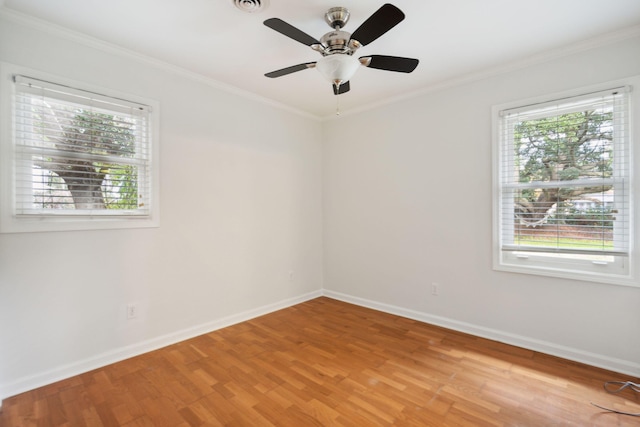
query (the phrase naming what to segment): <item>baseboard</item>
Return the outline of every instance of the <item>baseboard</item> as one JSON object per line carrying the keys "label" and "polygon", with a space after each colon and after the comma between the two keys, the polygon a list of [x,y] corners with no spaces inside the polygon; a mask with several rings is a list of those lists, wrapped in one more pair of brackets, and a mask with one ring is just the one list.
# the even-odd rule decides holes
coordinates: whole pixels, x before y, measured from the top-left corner
{"label": "baseboard", "polygon": [[432,315],[396,306],[353,296],[325,289],[312,292],[267,305],[144,341],[49,370],[31,375],[0,386],[0,411],[2,407],[2,399],[121,361],[151,351],[282,309],[322,296],[431,324],[547,354],[636,377],[640,377],[640,364],[592,353],[493,329],[483,327],[439,316]]}
{"label": "baseboard", "polygon": [[605,369],[635,377],[640,377],[640,364],[625,360],[618,359],[531,338],[498,330],[475,325],[444,317],[432,315],[400,307],[324,289],[322,294],[327,297],[380,311],[439,326],[453,330],[539,352]]}
{"label": "baseboard", "polygon": [[10,383],[0,385],[0,408],[2,408],[2,399],[96,369],[170,345],[204,334],[248,320],[313,299],[322,296],[322,290],[312,292],[280,301],[192,327],[161,336],[132,345],[120,348],[49,370],[18,379]]}

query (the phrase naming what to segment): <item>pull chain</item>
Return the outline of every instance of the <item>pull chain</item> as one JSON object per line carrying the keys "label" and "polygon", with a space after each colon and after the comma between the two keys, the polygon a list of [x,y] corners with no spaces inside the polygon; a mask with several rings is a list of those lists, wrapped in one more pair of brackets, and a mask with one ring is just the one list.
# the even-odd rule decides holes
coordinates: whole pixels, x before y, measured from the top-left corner
{"label": "pull chain", "polygon": [[339,104],[340,96],[340,85],[339,81],[335,81],[334,84],[334,90],[336,98],[336,116],[339,116],[340,114],[340,102]]}

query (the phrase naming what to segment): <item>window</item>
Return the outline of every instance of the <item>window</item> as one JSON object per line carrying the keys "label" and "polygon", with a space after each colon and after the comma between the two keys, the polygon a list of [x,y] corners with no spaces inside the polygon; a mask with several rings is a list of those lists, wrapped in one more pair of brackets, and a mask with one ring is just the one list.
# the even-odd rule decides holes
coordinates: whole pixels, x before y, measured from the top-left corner
{"label": "window", "polygon": [[633,219],[632,204],[630,113],[630,86],[613,86],[608,89],[561,96],[551,101],[536,101],[513,105],[494,107],[494,171],[495,175],[494,244],[494,269],[623,284],[631,284],[632,223]]}
{"label": "window", "polygon": [[157,210],[153,208],[158,199],[152,194],[158,181],[154,181],[154,165],[155,159],[151,136],[153,108],[149,105],[53,82],[21,73],[11,73],[3,77],[10,79],[12,85],[10,136],[3,144],[4,157],[13,161],[3,163],[11,172],[3,175],[3,203],[0,227],[3,232],[135,227],[142,226],[157,226]]}

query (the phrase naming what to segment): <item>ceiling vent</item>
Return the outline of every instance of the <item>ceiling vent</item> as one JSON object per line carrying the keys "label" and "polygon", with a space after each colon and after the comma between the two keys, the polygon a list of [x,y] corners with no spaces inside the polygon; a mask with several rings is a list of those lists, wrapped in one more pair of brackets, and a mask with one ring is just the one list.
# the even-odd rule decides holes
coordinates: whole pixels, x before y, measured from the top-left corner
{"label": "ceiling vent", "polygon": [[235,7],[244,12],[251,13],[259,12],[267,8],[268,4],[269,4],[268,0],[234,0]]}

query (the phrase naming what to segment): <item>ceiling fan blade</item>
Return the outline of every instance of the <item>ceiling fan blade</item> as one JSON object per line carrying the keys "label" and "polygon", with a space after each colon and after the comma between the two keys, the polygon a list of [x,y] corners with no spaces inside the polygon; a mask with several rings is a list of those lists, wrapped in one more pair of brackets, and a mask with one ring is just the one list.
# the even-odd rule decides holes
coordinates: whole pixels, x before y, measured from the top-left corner
{"label": "ceiling fan blade", "polygon": [[270,72],[265,74],[266,77],[274,78],[279,77],[310,68],[314,68],[317,62],[310,62],[308,63],[304,63],[295,65],[278,70]]}
{"label": "ceiling fan blade", "polygon": [[397,7],[390,4],[384,4],[352,33],[351,40],[357,40],[362,46],[369,44],[384,34],[404,19],[405,17],[404,13],[399,9]]}
{"label": "ceiling fan blade", "polygon": [[347,81],[339,86],[339,87],[337,90],[335,85],[332,85],[333,89],[334,95],[339,95],[348,92],[350,89],[350,85],[349,81]]}
{"label": "ceiling fan blade", "polygon": [[372,55],[359,58],[360,62],[366,67],[396,72],[411,73],[417,66],[420,60],[411,58],[400,57],[381,55]]}
{"label": "ceiling fan blade", "polygon": [[300,30],[284,21],[278,18],[271,18],[264,21],[264,25],[282,34],[299,42],[308,46],[316,44],[321,44],[318,40]]}

